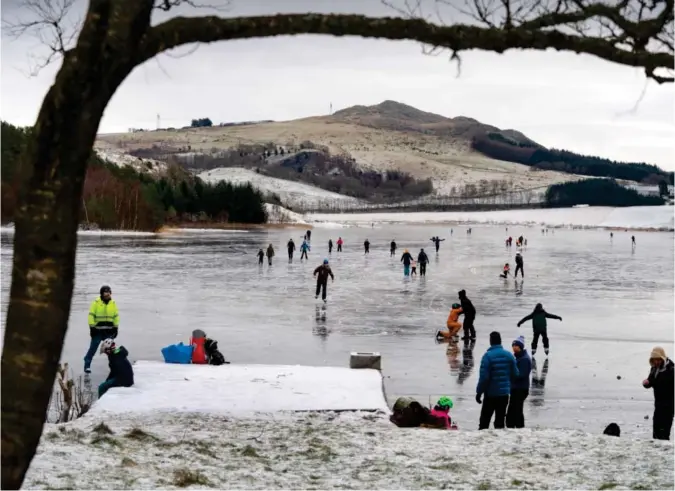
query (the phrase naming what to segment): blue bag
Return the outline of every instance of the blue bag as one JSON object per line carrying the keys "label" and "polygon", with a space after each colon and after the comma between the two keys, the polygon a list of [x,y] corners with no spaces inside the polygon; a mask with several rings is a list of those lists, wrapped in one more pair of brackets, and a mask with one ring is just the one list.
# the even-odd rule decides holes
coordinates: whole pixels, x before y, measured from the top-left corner
{"label": "blue bag", "polygon": [[165,363],[190,364],[192,359],[193,345],[184,345],[181,341],[181,343],[168,346],[161,350]]}

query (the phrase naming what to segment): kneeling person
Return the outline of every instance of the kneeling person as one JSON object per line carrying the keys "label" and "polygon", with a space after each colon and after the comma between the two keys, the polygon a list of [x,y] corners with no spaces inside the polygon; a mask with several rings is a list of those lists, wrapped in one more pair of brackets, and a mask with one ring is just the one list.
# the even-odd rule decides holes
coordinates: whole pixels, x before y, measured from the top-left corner
{"label": "kneeling person", "polygon": [[117,347],[112,339],[107,339],[102,342],[100,350],[101,354],[105,353],[108,357],[110,372],[106,380],[99,385],[98,392],[99,398],[112,387],[131,387],[134,383],[134,375],[132,366],[128,359],[129,354],[124,346]]}

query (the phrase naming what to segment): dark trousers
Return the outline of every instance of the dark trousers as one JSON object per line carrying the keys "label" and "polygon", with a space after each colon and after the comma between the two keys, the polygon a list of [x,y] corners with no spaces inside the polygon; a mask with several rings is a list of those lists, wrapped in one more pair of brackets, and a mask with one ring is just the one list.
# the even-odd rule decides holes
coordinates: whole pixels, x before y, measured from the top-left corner
{"label": "dark trousers", "polygon": [[390,257],[395,255],[395,249],[391,249],[390,252]]}
{"label": "dark trousers", "polygon": [[301,261],[303,258],[308,259],[308,255],[306,250],[303,250],[301,254]]}
{"label": "dark trousers", "polygon": [[369,252],[369,248],[365,248],[365,254],[368,254]]}
{"label": "dark trousers", "polygon": [[655,406],[655,410],[653,416],[653,438],[660,440],[669,440],[674,416],[674,408],[670,407]]}
{"label": "dark trousers", "polygon": [[509,428],[524,428],[525,424],[523,408],[524,407],[524,403],[529,394],[529,389],[513,389],[512,388],[506,415],[506,426]]}
{"label": "dark trousers", "polygon": [[514,277],[517,277],[518,275],[519,270],[520,272],[522,277],[524,278],[524,270],[522,265],[516,265],[516,267]]}
{"label": "dark trousers", "polygon": [[342,245],[340,244],[338,244],[337,248],[337,252],[342,252]]}
{"label": "dark trousers", "polygon": [[294,254],[293,250],[288,250],[288,254],[289,260],[292,260]]}
{"label": "dark trousers", "polygon": [[420,263],[420,274],[421,276],[425,276],[426,274],[426,263]]}
{"label": "dark trousers", "polygon": [[540,336],[542,337],[543,345],[545,349],[549,349],[549,339],[547,335],[547,331],[545,330],[543,331],[535,331],[533,335],[533,338],[531,346],[532,350],[536,350],[538,345],[538,341]]}
{"label": "dark trousers", "polygon": [[316,291],[316,295],[318,298],[319,293],[322,292],[322,300],[326,300],[327,281],[323,282],[317,282]]}
{"label": "dark trousers", "polygon": [[84,365],[85,369],[91,368],[90,367],[93,359],[99,347],[100,343],[106,339],[115,337],[116,330],[110,329],[98,329],[94,336],[91,336],[90,345],[85,355],[84,360]]}
{"label": "dark trousers", "polygon": [[263,257],[259,256],[259,265],[262,265],[263,263]]}
{"label": "dark trousers", "polygon": [[470,338],[475,339],[476,337],[476,332],[473,324],[474,322],[474,318],[466,318],[466,316],[463,324],[464,338]]}
{"label": "dark trousers", "polygon": [[329,254],[333,253],[332,252],[332,248],[334,247],[330,246],[329,247]]}
{"label": "dark trousers", "polygon": [[494,426],[495,429],[503,429],[505,426],[505,418],[508,402],[509,404],[509,397],[507,394],[506,396],[484,397],[480,417],[479,430],[488,429],[493,415],[495,415]]}
{"label": "dark trousers", "polygon": [[272,257],[270,256],[268,256],[268,265],[271,266],[272,264]]}

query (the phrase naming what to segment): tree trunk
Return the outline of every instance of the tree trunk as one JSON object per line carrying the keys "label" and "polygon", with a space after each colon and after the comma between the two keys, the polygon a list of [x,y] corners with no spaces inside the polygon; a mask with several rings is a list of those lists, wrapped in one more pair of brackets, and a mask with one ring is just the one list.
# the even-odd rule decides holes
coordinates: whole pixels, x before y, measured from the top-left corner
{"label": "tree trunk", "polygon": [[64,56],[63,64],[41,107],[33,138],[25,155],[30,170],[16,216],[12,280],[1,366],[2,374],[2,429],[2,489],[19,489],[39,442],[68,323],[74,278],[78,220],[86,168],[104,109],[117,88],[135,66],[134,54],[139,42],[149,25],[152,2],[137,0],[92,0],[76,47]]}

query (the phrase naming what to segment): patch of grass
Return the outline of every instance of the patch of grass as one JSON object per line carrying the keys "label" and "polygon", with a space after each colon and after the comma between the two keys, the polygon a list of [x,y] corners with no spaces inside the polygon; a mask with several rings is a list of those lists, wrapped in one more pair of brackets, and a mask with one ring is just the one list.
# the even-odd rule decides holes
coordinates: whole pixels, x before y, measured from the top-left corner
{"label": "patch of grass", "polygon": [[127,438],[145,442],[150,441],[158,441],[159,438],[139,428],[133,428],[123,436]]}
{"label": "patch of grass", "polygon": [[241,455],[248,457],[254,457],[258,459],[259,455],[255,448],[249,445],[246,445],[241,451]]}
{"label": "patch of grass", "polygon": [[127,457],[123,457],[120,464],[121,467],[136,467],[138,464],[132,459]]}
{"label": "patch of grass", "polygon": [[513,479],[511,482],[511,485],[514,486],[521,486],[523,483],[523,481],[517,479]]}
{"label": "patch of grass", "polygon": [[608,482],[601,484],[598,489],[601,491],[604,490],[613,489],[617,487],[618,485],[617,483],[611,482]]}
{"label": "patch of grass", "polygon": [[116,439],[111,437],[107,435],[96,435],[90,442],[91,445],[95,445],[106,444],[117,447],[121,447],[121,444]]}
{"label": "patch of grass", "polygon": [[[636,490],[646,490],[653,489],[653,488],[647,485],[642,484],[638,483],[631,486],[631,489]],[[669,487],[665,488],[663,489],[669,489],[667,488]]]}
{"label": "patch of grass", "polygon": [[83,431],[75,429],[67,429],[63,431],[65,440],[79,443],[82,442],[86,435]]}
{"label": "patch of grass", "polygon": [[92,432],[95,433],[102,435],[111,435],[115,433],[105,424],[106,423],[101,422],[92,429]]}
{"label": "patch of grass", "polygon": [[481,490],[489,490],[493,489],[493,488],[492,484],[488,481],[484,481],[480,483],[479,483],[476,489]]}
{"label": "patch of grass", "polygon": [[61,435],[57,432],[52,432],[45,435],[45,438],[50,441],[54,441],[60,439],[61,437]]}
{"label": "patch of grass", "polygon": [[211,482],[200,472],[182,468],[174,471],[172,484],[178,487],[183,488],[194,485],[211,486]]}

